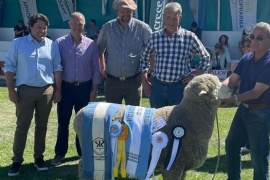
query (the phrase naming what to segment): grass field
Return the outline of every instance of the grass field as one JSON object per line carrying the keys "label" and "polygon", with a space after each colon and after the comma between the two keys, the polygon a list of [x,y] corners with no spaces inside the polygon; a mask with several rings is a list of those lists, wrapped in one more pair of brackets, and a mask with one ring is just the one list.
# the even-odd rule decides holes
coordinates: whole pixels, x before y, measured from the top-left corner
{"label": "grass field", "polygon": [[[77,179],[77,166],[78,160],[74,142],[75,140],[73,126],[72,128],[73,118],[71,121],[70,131],[69,148],[66,158],[60,166],[54,167],[50,167],[49,171],[43,172],[38,172],[33,165],[33,142],[34,124],[33,122],[28,134],[27,144],[25,149],[24,156],[25,160],[21,169],[19,177],[8,177],[7,174],[9,167],[11,163],[13,138],[16,125],[15,109],[14,104],[9,101],[7,89],[6,87],[0,87],[0,179],[3,180],[45,180],[73,180]],[[215,125],[214,130],[209,146],[208,156],[204,165],[198,169],[189,171],[186,180],[205,180],[212,179],[215,169],[218,156],[218,144],[217,129]],[[236,109],[234,106],[230,108],[220,108],[218,111],[218,117],[220,133],[221,137],[220,138],[221,147],[220,152],[220,162],[215,179],[222,180],[226,179],[224,143],[231,121]],[[56,105],[54,105],[49,120],[46,143],[45,160],[49,164],[51,159],[54,157],[54,146],[56,141],[57,127]],[[242,179],[245,180],[252,179],[252,169],[249,155],[243,156],[242,173]],[[148,99],[143,99],[143,106],[149,106]],[[156,180],[163,180],[158,174]],[[100,101],[104,100],[101,96]]]}

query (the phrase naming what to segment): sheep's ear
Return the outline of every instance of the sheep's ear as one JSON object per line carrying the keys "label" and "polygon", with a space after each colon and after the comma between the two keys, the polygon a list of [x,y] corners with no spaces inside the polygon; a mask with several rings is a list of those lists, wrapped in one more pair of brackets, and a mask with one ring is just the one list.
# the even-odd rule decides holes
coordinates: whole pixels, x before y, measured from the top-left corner
{"label": "sheep's ear", "polygon": [[203,90],[200,90],[202,91],[198,94],[201,95],[207,94],[207,92]]}

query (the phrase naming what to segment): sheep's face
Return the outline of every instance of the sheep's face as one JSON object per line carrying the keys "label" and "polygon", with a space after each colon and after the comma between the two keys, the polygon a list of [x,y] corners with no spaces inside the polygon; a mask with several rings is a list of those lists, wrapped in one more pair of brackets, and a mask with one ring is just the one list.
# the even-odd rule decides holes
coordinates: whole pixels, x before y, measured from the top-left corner
{"label": "sheep's face", "polygon": [[219,99],[218,95],[222,84],[221,83],[217,77],[211,74],[203,74],[201,75],[196,77],[192,80],[189,82],[184,91],[184,98],[182,99],[187,99],[196,103],[196,102],[200,102],[213,103],[217,104],[219,103]]}

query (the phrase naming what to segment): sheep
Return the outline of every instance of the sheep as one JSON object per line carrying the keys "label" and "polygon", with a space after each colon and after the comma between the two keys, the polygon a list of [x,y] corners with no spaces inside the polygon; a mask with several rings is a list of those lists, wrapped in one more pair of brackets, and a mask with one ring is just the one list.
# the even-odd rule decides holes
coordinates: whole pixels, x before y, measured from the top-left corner
{"label": "sheep", "polygon": [[[184,91],[183,99],[179,105],[163,107],[155,110],[154,119],[155,120],[160,117],[167,121],[167,125],[159,130],[163,132],[168,136],[169,142],[167,146],[162,151],[156,169],[160,169],[162,176],[164,180],[180,180],[185,179],[186,173],[188,170],[197,168],[203,165],[206,159],[208,150],[208,144],[212,134],[213,130],[215,117],[219,106],[219,101],[218,94],[221,84],[219,80],[216,76],[209,74],[204,74],[196,77],[188,83]],[[167,154],[172,152],[169,148],[169,144],[173,142],[172,130],[176,125],[180,125],[184,127],[186,132],[185,136],[182,140],[182,145],[177,155],[174,163],[169,171],[167,171],[163,163],[167,161]],[[83,108],[75,117],[74,126],[75,131],[81,140],[81,117],[83,112]],[[115,114],[116,120],[123,116],[125,106]]]}

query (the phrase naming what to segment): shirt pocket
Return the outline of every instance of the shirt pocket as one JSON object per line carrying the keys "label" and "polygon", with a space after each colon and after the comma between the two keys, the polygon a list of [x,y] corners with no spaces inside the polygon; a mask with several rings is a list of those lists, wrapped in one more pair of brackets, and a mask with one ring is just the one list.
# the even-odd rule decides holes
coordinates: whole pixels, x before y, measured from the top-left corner
{"label": "shirt pocket", "polygon": [[139,37],[133,37],[131,41],[130,42],[131,46],[130,47],[131,52],[130,52],[129,56],[132,57],[140,56],[141,51],[143,47],[141,46],[143,46],[141,40],[141,38]]}

